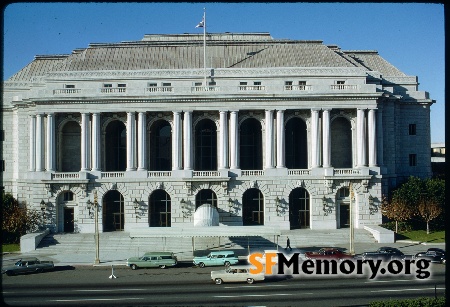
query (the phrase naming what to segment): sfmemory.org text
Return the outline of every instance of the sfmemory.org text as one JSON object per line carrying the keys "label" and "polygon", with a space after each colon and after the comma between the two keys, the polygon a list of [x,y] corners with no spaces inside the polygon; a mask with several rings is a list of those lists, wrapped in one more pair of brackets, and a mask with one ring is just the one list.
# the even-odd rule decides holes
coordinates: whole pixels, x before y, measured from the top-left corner
{"label": "sfmemory.org text", "polygon": [[[380,275],[410,275],[415,274],[416,278],[421,279],[429,278],[431,274],[428,269],[430,265],[430,261],[423,259],[416,260],[412,259],[384,261],[380,260],[371,260],[353,259],[337,260],[311,259],[300,261],[299,253],[294,253],[290,255],[285,255],[282,253],[265,253],[265,264],[261,260],[263,255],[260,253],[254,253],[249,256],[249,262],[254,266],[250,269],[250,273],[255,274],[265,273],[267,275],[277,274],[282,275],[286,274],[323,275],[366,275],[373,279]],[[272,269],[277,267],[277,273]]]}

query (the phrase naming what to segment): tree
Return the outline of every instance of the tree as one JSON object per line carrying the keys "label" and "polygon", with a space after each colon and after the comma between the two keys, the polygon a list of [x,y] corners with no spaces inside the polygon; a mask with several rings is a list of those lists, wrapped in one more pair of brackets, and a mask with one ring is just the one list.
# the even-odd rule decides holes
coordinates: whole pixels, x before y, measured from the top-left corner
{"label": "tree", "polygon": [[[445,209],[445,180],[435,178],[431,179],[423,179],[416,177],[410,177],[408,180],[393,191],[391,204],[385,204],[384,209],[385,213],[381,212],[387,217],[396,221],[396,222],[409,219],[417,215],[423,219],[427,225],[427,233],[429,233],[429,222],[441,216]],[[397,222],[396,224],[396,231],[397,229]],[[408,219],[408,214],[410,214]]]}
{"label": "tree", "polygon": [[435,201],[431,199],[431,200],[424,197],[420,202],[417,208],[418,210],[419,215],[423,218],[426,223],[427,227],[427,234],[431,233],[430,232],[429,227],[429,222],[434,219],[438,217],[442,212],[443,211],[441,206]]}
{"label": "tree", "polygon": [[35,210],[27,210],[25,203],[20,203],[9,193],[2,193],[2,239],[4,243],[18,243],[21,236],[37,230],[39,225],[41,222],[40,214]]}
{"label": "tree", "polygon": [[389,202],[386,198],[384,198],[381,205],[381,210],[382,214],[395,221],[395,232],[398,233],[398,221],[404,221],[409,220],[414,214],[414,209],[412,206],[408,205],[406,201],[400,198],[393,199]]}

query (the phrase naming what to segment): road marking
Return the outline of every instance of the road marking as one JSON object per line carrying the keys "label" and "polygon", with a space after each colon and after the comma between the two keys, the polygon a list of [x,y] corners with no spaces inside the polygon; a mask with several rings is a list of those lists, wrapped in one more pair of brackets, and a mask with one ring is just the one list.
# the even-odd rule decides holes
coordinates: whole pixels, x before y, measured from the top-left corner
{"label": "road marking", "polygon": [[82,289],[80,290],[72,290],[75,292],[114,292],[119,290],[122,291],[145,291],[149,289]]}
{"label": "road marking", "polygon": [[424,288],[420,289],[416,288],[410,289],[402,289],[394,290],[396,289],[380,290],[374,290],[370,292],[394,292],[411,291],[416,291],[433,290],[445,290],[445,288],[436,288],[432,287],[434,288]]}
{"label": "road marking", "polygon": [[413,280],[387,280],[389,281],[383,280],[375,280],[371,281],[367,281],[363,283],[383,283],[398,282],[410,282]]}
{"label": "road marking", "polygon": [[237,288],[253,288],[270,287],[286,287],[286,285],[250,285],[244,286],[240,285],[242,286],[227,286],[223,288],[227,288],[230,289]]}
{"label": "road marking", "polygon": [[122,298],[124,299],[118,298],[105,298],[103,299],[69,299],[49,300],[47,301],[54,302],[68,302],[87,301],[106,301],[131,300],[141,300],[145,298]]}
{"label": "road marking", "polygon": [[[259,297],[276,296],[289,296],[294,294],[249,294],[247,295],[226,295],[214,296],[212,297],[223,298],[228,298],[245,297]],[[311,292],[310,294],[312,294]]]}

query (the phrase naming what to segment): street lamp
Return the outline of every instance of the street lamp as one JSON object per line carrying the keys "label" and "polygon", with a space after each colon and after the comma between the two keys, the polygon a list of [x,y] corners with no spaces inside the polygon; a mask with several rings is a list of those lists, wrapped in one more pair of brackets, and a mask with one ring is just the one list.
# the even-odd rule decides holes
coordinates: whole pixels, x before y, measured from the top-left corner
{"label": "street lamp", "polygon": [[141,217],[139,216],[138,215],[139,203],[135,197],[133,204],[134,204],[134,208],[135,212],[136,221],[137,223],[137,219]]}
{"label": "street lamp", "polygon": [[87,207],[89,211],[89,215],[91,216],[91,208],[95,209],[94,210],[95,228],[95,240],[96,252],[94,264],[98,264],[100,263],[99,256],[99,238],[98,219],[98,203],[97,192],[98,191],[94,190],[94,199],[93,204],[89,199],[87,202]]}
{"label": "street lamp", "polygon": [[45,218],[46,204],[44,200],[41,200],[40,205],[41,210],[42,214],[42,221],[44,227],[45,222]]}
{"label": "street lamp", "polygon": [[232,199],[230,197],[228,201],[229,212],[231,213],[233,208],[234,203]]}
{"label": "street lamp", "polygon": [[278,196],[277,196],[275,200],[276,206],[276,210],[277,216],[280,216],[281,215],[280,204],[281,202]]}

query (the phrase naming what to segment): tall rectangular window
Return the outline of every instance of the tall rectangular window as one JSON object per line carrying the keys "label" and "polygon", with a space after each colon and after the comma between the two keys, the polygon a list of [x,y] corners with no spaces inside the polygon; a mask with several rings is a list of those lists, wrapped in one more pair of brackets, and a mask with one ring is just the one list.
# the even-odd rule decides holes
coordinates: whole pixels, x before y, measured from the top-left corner
{"label": "tall rectangular window", "polygon": [[417,160],[416,155],[417,154],[409,154],[409,166],[416,166],[417,163],[416,158]]}
{"label": "tall rectangular window", "polygon": [[409,135],[416,135],[416,124],[409,124]]}

